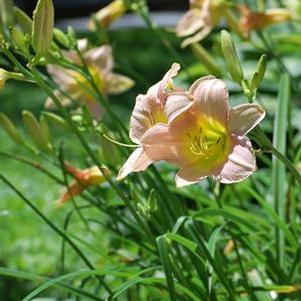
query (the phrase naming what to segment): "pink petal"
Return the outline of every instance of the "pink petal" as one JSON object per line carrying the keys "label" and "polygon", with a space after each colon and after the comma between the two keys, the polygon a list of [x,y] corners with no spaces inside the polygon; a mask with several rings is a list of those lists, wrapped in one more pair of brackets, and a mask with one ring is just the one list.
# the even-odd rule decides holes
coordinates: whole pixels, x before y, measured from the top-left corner
{"label": "pink petal", "polygon": [[255,104],[242,104],[230,109],[230,128],[231,132],[235,133],[235,134],[243,136],[244,135],[253,129],[265,116],[265,111],[259,106]]}
{"label": "pink petal", "polygon": [[190,170],[192,169],[181,169],[176,175],[175,179],[177,188],[185,187],[186,186],[197,183],[199,181],[206,178],[208,176],[206,175],[202,175],[202,173],[194,173]]}
{"label": "pink petal", "polygon": [[[161,116],[165,116],[163,104],[159,100],[158,98],[147,95],[143,95],[139,94],[136,99],[136,103],[131,117],[130,124],[130,137],[133,142],[139,144],[142,136],[149,128],[153,126],[158,122],[161,121],[157,119]],[[167,122],[167,117],[165,117],[165,118]]]}
{"label": "pink petal", "polygon": [[231,154],[229,155],[228,160],[223,166],[219,173],[214,176],[214,178],[222,183],[228,184],[238,182],[244,180],[254,172],[256,171],[256,159],[252,147],[250,140],[246,137],[239,136],[233,135],[232,137],[234,146]]}
{"label": "pink petal", "polygon": [[168,118],[169,123],[170,122],[174,119],[180,114],[184,111],[188,109],[192,104],[192,99],[189,93],[183,92],[174,92],[176,93],[171,93],[168,97],[166,102],[165,111]]}
{"label": "pink petal", "polygon": [[104,112],[104,110],[100,103],[99,102],[94,100],[95,101],[90,101],[86,103],[86,105],[88,109],[91,114],[95,119],[100,120]]}
{"label": "pink petal", "polygon": [[110,73],[113,67],[113,61],[112,50],[111,46],[107,45],[103,45],[103,46],[91,49],[84,54],[84,58],[87,64],[99,69],[103,72],[106,73]]}
{"label": "pink petal", "polygon": [[183,142],[170,134],[169,130],[167,125],[159,123],[148,130],[142,137],[141,142],[143,144],[145,151],[147,155],[152,161],[156,161],[165,160],[171,163],[177,163],[182,159],[178,156],[177,149],[177,144],[182,144]]}
{"label": "pink petal", "polygon": [[120,180],[124,178],[129,174],[132,172],[136,172],[145,170],[152,162],[148,157],[144,151],[143,147],[138,147],[130,156],[123,166],[121,168],[117,177],[117,180]]}
{"label": "pink petal", "polygon": [[202,29],[202,30],[197,33],[194,35],[190,37],[185,39],[181,45],[182,48],[184,48],[191,44],[199,42],[203,40],[212,30],[212,26],[205,25]]}
{"label": "pink petal", "polygon": [[166,91],[166,87],[173,77],[175,77],[180,69],[180,65],[176,63],[173,63],[170,69],[164,76],[162,80],[151,87],[149,89],[147,92],[147,95],[153,97],[157,97],[161,100],[159,101],[165,102]]}
{"label": "pink petal", "polygon": [[47,65],[47,71],[48,73],[52,78],[54,82],[64,89],[67,85],[67,87],[75,84],[76,82],[69,72],[70,71],[58,66],[50,64],[51,65]]}
{"label": "pink petal", "polygon": [[119,94],[124,92],[128,90],[133,87],[134,83],[134,81],[128,77],[126,76],[113,73],[110,73],[108,77],[106,83],[105,89],[108,94],[113,95]]}
{"label": "pink petal", "polygon": [[184,15],[180,20],[178,24],[176,29],[176,33],[179,37],[188,36],[193,34],[204,26],[204,22],[202,18],[201,11],[201,9],[194,8],[196,9],[191,9],[186,13]]}
{"label": "pink petal", "polygon": [[201,113],[213,118],[214,119],[219,121],[222,125],[226,125],[228,121],[229,110],[228,105],[229,96],[228,91],[224,82],[211,76],[201,78],[194,83],[191,87],[189,91],[193,95],[195,99],[194,104],[195,109]]}

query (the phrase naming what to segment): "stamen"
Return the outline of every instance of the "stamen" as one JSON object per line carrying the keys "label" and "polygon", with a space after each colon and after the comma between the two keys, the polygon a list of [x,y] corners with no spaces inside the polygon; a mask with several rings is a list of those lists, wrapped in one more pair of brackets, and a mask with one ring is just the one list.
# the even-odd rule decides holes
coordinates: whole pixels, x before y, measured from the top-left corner
{"label": "stamen", "polygon": [[226,139],[222,136],[217,136],[219,137],[213,139],[203,131],[202,127],[200,127],[198,132],[195,136],[189,133],[187,133],[187,135],[190,141],[190,149],[193,154],[207,157],[212,154],[217,145],[224,143],[224,139]]}

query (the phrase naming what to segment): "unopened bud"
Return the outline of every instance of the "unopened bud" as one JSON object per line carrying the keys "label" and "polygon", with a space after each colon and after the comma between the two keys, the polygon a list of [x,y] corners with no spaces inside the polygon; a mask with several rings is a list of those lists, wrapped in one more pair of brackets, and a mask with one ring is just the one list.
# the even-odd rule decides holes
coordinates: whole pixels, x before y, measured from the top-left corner
{"label": "unopened bud", "polygon": [[5,114],[1,113],[0,114],[0,123],[6,132],[12,140],[18,144],[23,144],[24,142],[24,141],[21,136],[12,122]]}
{"label": "unopened bud", "polygon": [[28,46],[26,42],[26,38],[22,32],[16,28],[15,27],[11,27],[10,30],[11,37],[14,47],[20,51],[21,51],[24,56],[28,58],[30,55],[28,48]]}
{"label": "unopened bud", "polygon": [[23,111],[22,114],[24,125],[26,129],[32,140],[38,149],[44,150],[48,151],[52,149],[52,147],[50,141],[49,141],[47,136],[44,132],[41,126],[35,117],[31,112],[27,111]]}
{"label": "unopened bud", "polygon": [[32,25],[33,23],[30,17],[23,11],[17,7],[14,7],[13,11],[15,19],[18,25],[19,25],[25,35],[26,34],[31,35],[32,31]]}
{"label": "unopened bud", "polygon": [[11,0],[1,0],[0,3],[0,16],[1,20],[4,25],[9,26],[13,25],[14,21],[13,14],[13,1]]}
{"label": "unopened bud", "polygon": [[69,40],[67,35],[64,32],[57,28],[54,28],[54,31],[53,31],[55,39],[62,45],[67,48],[71,47],[70,46]]}
{"label": "unopened bud", "polygon": [[250,83],[250,87],[252,90],[256,90],[259,86],[263,79],[265,74],[267,62],[266,59],[266,54],[262,55],[257,64],[256,70],[252,78]]}
{"label": "unopened bud", "polygon": [[66,121],[60,116],[54,113],[50,112],[43,112],[43,114],[51,124],[58,126],[69,132],[71,130],[70,127]]}
{"label": "unopened bud", "polygon": [[52,0],[39,0],[37,4],[36,8],[33,14],[33,20],[32,41],[32,45],[37,54],[43,54],[47,52],[51,46],[53,34],[54,18],[54,8]]}
{"label": "unopened bud", "polygon": [[228,70],[231,76],[234,81],[240,84],[244,77],[242,68],[237,54],[236,49],[230,34],[225,30],[222,30],[221,35],[221,42],[223,54],[225,59]]}

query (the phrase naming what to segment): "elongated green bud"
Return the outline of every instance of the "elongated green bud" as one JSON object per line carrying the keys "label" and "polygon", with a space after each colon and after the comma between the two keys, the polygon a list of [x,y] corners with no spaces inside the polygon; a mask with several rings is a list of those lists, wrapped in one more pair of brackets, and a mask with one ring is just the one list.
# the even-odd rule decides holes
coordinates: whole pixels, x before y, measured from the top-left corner
{"label": "elongated green bud", "polygon": [[223,54],[225,59],[228,70],[231,76],[234,81],[240,84],[244,77],[242,68],[237,54],[236,49],[230,34],[225,30],[222,30],[221,35],[221,42]]}
{"label": "elongated green bud", "polygon": [[252,90],[256,90],[259,86],[263,79],[265,74],[267,62],[265,53],[264,55],[261,56],[257,64],[257,67],[255,72],[251,80],[250,85],[250,86]]}
{"label": "elongated green bud", "polygon": [[54,113],[50,112],[43,112],[43,114],[51,124],[58,126],[69,132],[70,131],[71,131],[70,127],[66,121],[60,116]]}
{"label": "elongated green bud", "polygon": [[50,130],[47,118],[42,114],[39,119],[41,128],[44,134],[47,139],[48,143],[51,144],[51,141],[52,139]]}
{"label": "elongated green bud", "polygon": [[45,53],[50,49],[52,41],[53,34],[54,18],[54,8],[52,0],[39,0],[37,4],[36,8],[33,14],[33,18],[32,41],[32,45],[37,54],[41,55]]}
{"label": "elongated green bud", "polygon": [[22,32],[16,28],[15,27],[11,27],[10,30],[11,37],[14,47],[22,52],[25,57],[29,57],[30,55],[27,44],[26,43],[26,38]]}
{"label": "elongated green bud", "polygon": [[2,21],[3,24],[7,26],[13,25],[14,21],[13,14],[13,1],[11,0],[1,0],[0,3],[0,17]]}
{"label": "elongated green bud", "polygon": [[57,28],[54,28],[54,33],[53,31],[55,39],[62,45],[67,48],[71,47],[70,46],[69,39],[68,37],[64,32]]}
{"label": "elongated green bud", "polygon": [[13,9],[14,17],[18,25],[19,25],[25,35],[26,34],[31,35],[32,33],[32,29],[33,23],[30,17],[23,11],[17,7],[14,7]]}
{"label": "elongated green bud", "polygon": [[24,141],[21,136],[12,122],[5,114],[1,113],[0,114],[0,123],[6,132],[10,137],[12,140],[18,144],[23,144],[24,142]]}
{"label": "elongated green bud", "polygon": [[24,125],[26,129],[32,140],[38,149],[49,151],[53,149],[52,148],[51,144],[39,123],[35,117],[31,112],[27,111],[23,111],[22,114]]}

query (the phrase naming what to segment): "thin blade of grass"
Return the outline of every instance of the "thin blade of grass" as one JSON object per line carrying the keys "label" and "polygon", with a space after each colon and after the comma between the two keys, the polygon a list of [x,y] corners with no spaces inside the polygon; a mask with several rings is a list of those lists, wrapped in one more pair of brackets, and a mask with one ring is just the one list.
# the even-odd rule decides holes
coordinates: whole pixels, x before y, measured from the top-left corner
{"label": "thin blade of grass", "polygon": [[[276,114],[274,123],[273,144],[276,149],[284,155],[286,151],[286,143],[287,123],[288,109],[290,97],[290,80],[289,75],[285,74],[281,77],[278,97]],[[285,221],[286,197],[285,192],[285,185],[286,175],[285,166],[275,157],[273,157],[273,167],[272,172],[274,207],[277,214],[279,218],[282,222],[286,222]],[[283,267],[284,263],[285,249],[285,240],[284,231],[276,225],[275,231],[276,233],[276,246],[277,260],[280,267]]]}

